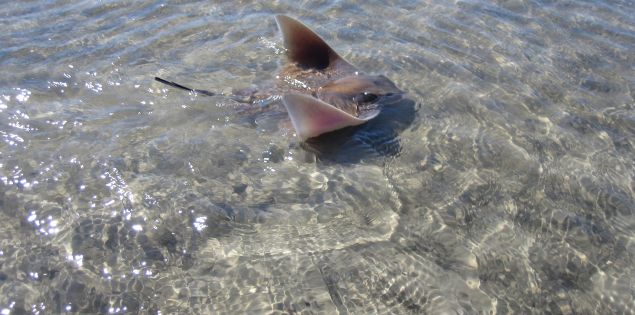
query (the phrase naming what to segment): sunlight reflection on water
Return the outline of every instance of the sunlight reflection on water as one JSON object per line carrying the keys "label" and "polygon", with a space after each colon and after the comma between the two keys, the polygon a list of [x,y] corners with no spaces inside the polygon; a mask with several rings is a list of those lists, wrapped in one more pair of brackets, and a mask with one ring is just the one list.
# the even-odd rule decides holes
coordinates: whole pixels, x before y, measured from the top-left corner
{"label": "sunlight reflection on water", "polygon": [[[391,5],[334,1],[310,3],[242,4],[227,2],[163,4],[154,2],[6,3],[0,38],[0,138],[0,314],[93,313],[326,313],[634,313],[633,293],[635,210],[635,116],[633,6],[627,1],[473,1],[399,1]],[[272,16],[278,12],[300,18],[331,43],[336,51],[364,71],[386,75],[408,94],[417,107],[394,143],[382,143],[382,134],[367,130],[356,139],[372,152],[376,143],[385,144],[392,154],[365,155],[344,145],[338,153],[364,156],[349,160],[321,158],[298,141],[277,96],[250,107],[225,96],[230,93],[268,92],[274,84],[285,53]],[[211,97],[175,90],[151,80],[157,75],[222,94]],[[285,78],[299,87],[306,82]]]}

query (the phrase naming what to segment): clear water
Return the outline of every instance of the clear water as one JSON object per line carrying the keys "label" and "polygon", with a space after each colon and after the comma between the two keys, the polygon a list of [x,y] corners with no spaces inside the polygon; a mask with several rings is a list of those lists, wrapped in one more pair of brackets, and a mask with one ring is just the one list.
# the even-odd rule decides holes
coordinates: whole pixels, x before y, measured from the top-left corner
{"label": "clear water", "polygon": [[[271,2],[223,1],[143,1],[5,1],[0,8],[0,299],[1,314],[100,313],[186,314],[191,313],[263,313],[594,314],[635,314],[635,3],[629,0],[573,1],[394,1],[363,4],[353,1]],[[207,97],[167,88],[151,79],[157,75],[200,88],[223,92],[271,84],[284,57],[273,17],[278,12],[298,18],[319,32],[340,54],[366,72],[386,74],[419,105],[413,121],[400,135],[400,154],[344,163],[320,161],[300,146],[283,111],[256,111],[223,97]]]}

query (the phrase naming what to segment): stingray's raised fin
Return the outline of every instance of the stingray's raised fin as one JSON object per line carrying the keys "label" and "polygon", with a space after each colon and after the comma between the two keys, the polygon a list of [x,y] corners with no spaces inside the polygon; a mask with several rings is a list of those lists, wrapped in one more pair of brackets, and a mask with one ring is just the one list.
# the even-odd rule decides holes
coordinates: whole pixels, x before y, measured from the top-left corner
{"label": "stingray's raised fin", "polygon": [[318,99],[307,95],[299,94],[288,94],[283,96],[282,100],[287,110],[297,134],[303,140],[318,136],[322,134],[340,129],[346,127],[360,125],[375,117],[379,114],[379,110],[372,111],[365,113],[363,118],[356,117]]}
{"label": "stingray's raised fin", "polygon": [[275,18],[279,29],[282,33],[285,47],[288,51],[288,56],[291,61],[296,63],[303,68],[311,68],[323,70],[336,64],[342,65],[345,64],[351,66],[342,58],[318,35],[302,23],[294,19],[284,15],[277,15]]}

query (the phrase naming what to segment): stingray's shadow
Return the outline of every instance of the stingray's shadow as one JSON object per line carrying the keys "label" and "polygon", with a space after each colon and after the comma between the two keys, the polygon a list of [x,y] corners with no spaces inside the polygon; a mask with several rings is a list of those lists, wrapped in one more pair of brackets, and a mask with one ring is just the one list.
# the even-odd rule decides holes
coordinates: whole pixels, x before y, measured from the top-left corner
{"label": "stingray's shadow", "polygon": [[309,139],[301,144],[302,148],[314,154],[318,160],[322,161],[340,163],[356,163],[380,158],[396,156],[401,152],[401,146],[399,136],[401,132],[408,128],[415,119],[417,107],[415,101],[401,97],[384,105],[380,114],[374,119],[360,126],[349,127]]}

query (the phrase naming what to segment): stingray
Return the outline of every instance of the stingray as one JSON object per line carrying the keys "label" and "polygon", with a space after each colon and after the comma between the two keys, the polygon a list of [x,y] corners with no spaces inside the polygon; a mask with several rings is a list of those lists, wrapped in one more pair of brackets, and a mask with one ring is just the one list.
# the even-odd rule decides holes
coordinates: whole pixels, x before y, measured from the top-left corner
{"label": "stingray", "polygon": [[[278,15],[274,18],[281,33],[289,62],[282,67],[273,92],[263,93],[255,92],[245,98],[237,94],[231,96],[234,100],[250,103],[262,103],[264,99],[271,99],[270,94],[279,95],[298,137],[311,148],[322,151],[344,146],[350,147],[352,141],[361,140],[377,150],[377,146],[371,138],[378,135],[377,143],[383,144],[394,142],[397,133],[413,120],[414,102],[403,97],[405,93],[385,76],[365,74],[343,58],[317,34],[299,21],[284,15]],[[205,95],[216,95],[206,90],[195,89],[157,77],[154,78],[158,81],[171,86]],[[358,134],[359,126],[364,126],[363,130]],[[369,122],[377,122],[369,128]],[[388,131],[388,135],[377,130]]]}

